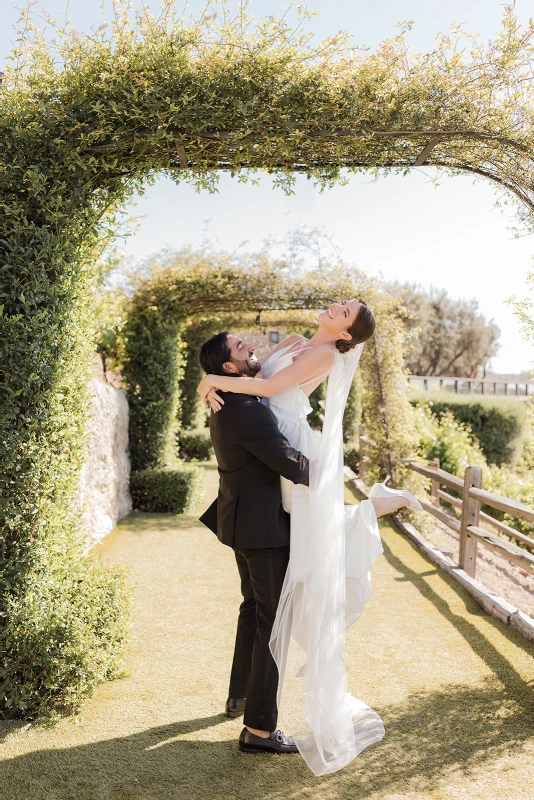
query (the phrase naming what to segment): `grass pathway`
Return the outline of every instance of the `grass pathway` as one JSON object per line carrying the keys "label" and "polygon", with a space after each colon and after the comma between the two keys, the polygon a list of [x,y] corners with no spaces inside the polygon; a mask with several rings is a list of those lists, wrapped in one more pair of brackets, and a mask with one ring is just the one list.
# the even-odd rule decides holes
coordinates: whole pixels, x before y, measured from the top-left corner
{"label": "grass pathway", "polygon": [[[16,722],[0,723],[0,796],[6,800],[305,800],[534,800],[534,648],[513,630],[483,612],[460,586],[440,571],[388,524],[381,525],[385,553],[377,560],[373,574],[373,596],[347,636],[346,660],[351,691],[381,713],[386,729],[385,738],[362,753],[344,771],[316,780],[299,757],[245,756],[237,752],[236,741],[242,724],[223,717],[239,597],[237,573],[232,553],[197,521],[200,506],[194,514],[179,516],[134,513],[122,520],[100,549],[104,559],[131,566],[132,580],[136,583],[134,623],[126,663],[130,676],[99,687],[78,716],[47,728]],[[214,465],[206,465],[207,482],[206,503],[215,495],[217,475]],[[348,486],[347,501],[355,501]]]}

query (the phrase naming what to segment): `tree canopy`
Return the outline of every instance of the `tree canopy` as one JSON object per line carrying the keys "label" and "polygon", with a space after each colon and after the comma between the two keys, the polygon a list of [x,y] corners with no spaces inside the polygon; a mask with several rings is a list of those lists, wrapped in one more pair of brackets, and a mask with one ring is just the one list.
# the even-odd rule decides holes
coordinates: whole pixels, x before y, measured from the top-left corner
{"label": "tree canopy", "polygon": [[477,376],[479,368],[486,369],[491,359],[498,351],[500,330],[493,320],[488,321],[480,311],[476,300],[452,299],[445,290],[432,289],[427,291],[413,285],[403,285],[394,288],[408,312],[404,323],[411,332],[411,340],[406,355],[406,365],[412,374],[433,376],[450,375],[472,378]]}

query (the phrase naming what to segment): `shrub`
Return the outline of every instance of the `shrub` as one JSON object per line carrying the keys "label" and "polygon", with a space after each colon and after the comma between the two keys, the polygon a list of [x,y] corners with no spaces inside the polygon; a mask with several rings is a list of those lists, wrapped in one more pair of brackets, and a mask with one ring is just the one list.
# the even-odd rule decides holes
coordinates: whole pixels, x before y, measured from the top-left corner
{"label": "shrub", "polygon": [[354,377],[346,402],[343,419],[343,439],[344,443],[348,443],[358,436],[359,427],[362,422],[362,381],[361,370],[357,367]]}
{"label": "shrub", "polygon": [[143,470],[131,473],[130,486],[134,509],[146,512],[168,512],[178,514],[190,509],[200,499],[202,492],[202,472],[194,466],[181,466],[174,468],[152,469]]}
{"label": "shrub", "polygon": [[[508,497],[531,507],[534,506],[534,476],[530,473],[518,475],[516,471],[506,467],[499,467],[491,465],[483,473],[482,487],[495,494]],[[534,538],[534,526],[502,511],[483,506],[483,510],[495,518],[503,521],[510,526]]]}
{"label": "shrub", "polygon": [[472,433],[478,439],[481,448],[488,462],[494,464],[515,464],[520,454],[525,438],[527,423],[527,413],[526,404],[511,398],[498,398],[449,395],[444,392],[434,392],[430,394],[415,393],[409,397],[414,405],[422,401],[428,404],[433,414],[439,417],[448,410],[460,422],[470,427]]}
{"label": "shrub", "polygon": [[355,473],[359,474],[360,467],[359,458],[359,449],[357,444],[353,441],[345,444],[344,447],[344,461],[345,465],[352,469]]}
{"label": "shrub", "polygon": [[[463,477],[466,466],[482,466],[482,487],[490,492],[511,498],[531,506],[534,505],[534,480],[531,473],[520,474],[506,466],[488,465],[477,439],[473,436],[469,427],[456,419],[448,409],[439,417],[433,415],[428,403],[419,403],[416,408],[417,427],[420,438],[418,454],[426,459],[439,458],[441,468],[459,477]],[[526,522],[488,506],[483,506],[484,511],[497,519],[504,521],[513,528],[529,535],[534,536],[534,527]],[[458,495],[456,491],[448,489],[451,494]]]}
{"label": "shrub", "polygon": [[77,710],[82,700],[91,695],[93,686],[118,675],[121,651],[126,639],[128,624],[129,594],[126,588],[126,573],[123,569],[99,564],[91,555],[79,560],[71,555],[41,560],[38,567],[29,571],[8,598],[6,611],[8,620],[2,643],[3,716],[7,718],[44,716],[48,717]]}
{"label": "shrub", "polygon": [[205,423],[208,416],[208,411],[204,406],[196,390],[197,386],[204,374],[199,364],[199,355],[201,346],[212,335],[220,330],[224,330],[228,327],[218,316],[211,314],[208,319],[194,319],[190,321],[184,332],[183,342],[184,350],[184,365],[179,387],[180,391],[180,421],[181,427],[186,429],[201,428]]}
{"label": "shrub", "polygon": [[313,429],[321,430],[323,425],[326,394],[327,384],[324,380],[309,396],[308,398],[312,411],[308,416],[308,422]]}
{"label": "shrub", "polygon": [[469,465],[487,467],[486,459],[477,440],[472,434],[469,426],[457,420],[449,410],[443,412],[439,417],[433,415],[429,402],[417,404],[415,418],[419,439],[418,454],[427,459],[439,458],[441,468],[461,478]]}
{"label": "shrub", "polygon": [[178,436],[179,456],[186,461],[196,460],[199,461],[206,461],[210,459],[213,452],[209,429],[200,429],[193,430],[181,430]]}

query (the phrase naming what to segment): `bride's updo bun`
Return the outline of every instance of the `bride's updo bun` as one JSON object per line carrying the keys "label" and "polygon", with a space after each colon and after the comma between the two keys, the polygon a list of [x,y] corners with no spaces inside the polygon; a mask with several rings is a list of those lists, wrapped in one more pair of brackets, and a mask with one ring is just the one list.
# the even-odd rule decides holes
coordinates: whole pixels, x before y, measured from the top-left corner
{"label": "bride's updo bun", "polygon": [[376,324],[374,312],[370,309],[364,301],[360,300],[361,305],[355,320],[347,330],[351,336],[351,340],[340,339],[335,342],[335,346],[340,353],[344,354],[348,352],[358,344],[366,341],[371,338],[374,332]]}

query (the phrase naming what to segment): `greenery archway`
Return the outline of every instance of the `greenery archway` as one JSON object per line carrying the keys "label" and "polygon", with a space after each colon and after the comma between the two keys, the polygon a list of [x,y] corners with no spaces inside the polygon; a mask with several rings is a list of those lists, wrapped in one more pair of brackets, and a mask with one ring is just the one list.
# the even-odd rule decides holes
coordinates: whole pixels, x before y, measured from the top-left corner
{"label": "greenery archway", "polygon": [[410,439],[409,404],[403,389],[403,344],[404,332],[396,300],[381,289],[379,282],[370,280],[357,270],[338,267],[294,271],[289,275],[285,266],[272,261],[263,253],[250,256],[246,265],[232,265],[228,259],[212,259],[197,251],[165,255],[154,263],[150,272],[138,281],[129,305],[128,320],[123,332],[126,352],[123,373],[129,387],[130,427],[130,449],[133,470],[170,466],[176,461],[176,437],[179,424],[180,381],[183,364],[183,338],[191,324],[204,330],[204,338],[227,325],[253,327],[258,316],[273,311],[278,321],[295,328],[309,327],[310,321],[303,317],[303,311],[322,309],[337,298],[363,296],[377,314],[378,330],[362,361],[368,422],[379,445],[376,451],[376,468],[382,472],[392,467],[387,455],[391,451],[398,457],[410,456],[416,443]]}
{"label": "greenery archway", "polygon": [[[521,31],[511,9],[506,10],[501,33],[486,47],[476,43],[466,57],[457,38],[443,36],[429,55],[415,55],[407,49],[401,34],[372,53],[350,52],[342,35],[312,48],[308,35],[270,18],[251,28],[244,13],[214,19],[210,9],[194,23],[177,18],[168,2],[156,20],[141,8],[136,23],[130,24],[127,4],[115,3],[114,23],[87,36],[56,28],[54,47],[37,28],[29,10],[24,15],[24,31],[0,85],[0,368],[2,372],[1,452],[1,637],[4,713],[32,713],[44,705],[73,706],[94,682],[108,675],[123,637],[121,606],[109,599],[120,595],[119,584],[83,559],[73,501],[83,452],[84,424],[88,406],[86,382],[91,341],[91,280],[96,256],[113,235],[112,214],[160,172],[212,191],[218,170],[226,170],[246,181],[260,168],[275,176],[275,183],[290,191],[295,173],[303,172],[325,187],[343,178],[340,170],[406,170],[424,164],[491,179],[519,203],[518,218],[532,228],[534,201],[534,113],[531,90],[532,30]],[[76,585],[82,595],[90,582],[93,612],[76,606]],[[89,650],[105,641],[99,664],[90,667]]]}

